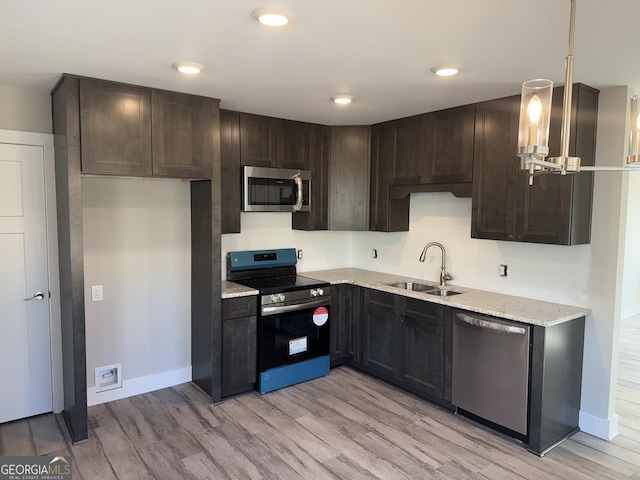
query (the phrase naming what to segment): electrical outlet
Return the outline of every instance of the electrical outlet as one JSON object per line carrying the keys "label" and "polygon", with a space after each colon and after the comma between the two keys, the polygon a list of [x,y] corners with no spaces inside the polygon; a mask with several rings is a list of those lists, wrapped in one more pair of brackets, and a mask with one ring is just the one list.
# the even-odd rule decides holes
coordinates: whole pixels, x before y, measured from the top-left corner
{"label": "electrical outlet", "polygon": [[103,301],[103,286],[101,285],[95,285],[91,287],[91,301],[94,302],[99,302]]}
{"label": "electrical outlet", "polygon": [[378,258],[378,254],[377,249],[372,249],[372,258],[376,259]]}
{"label": "electrical outlet", "polygon": [[298,249],[297,252],[297,259],[299,259],[299,260],[303,259],[303,251],[302,249]]}
{"label": "electrical outlet", "polygon": [[503,277],[507,277],[507,270],[508,266],[505,264],[500,264],[499,269],[499,276]]}

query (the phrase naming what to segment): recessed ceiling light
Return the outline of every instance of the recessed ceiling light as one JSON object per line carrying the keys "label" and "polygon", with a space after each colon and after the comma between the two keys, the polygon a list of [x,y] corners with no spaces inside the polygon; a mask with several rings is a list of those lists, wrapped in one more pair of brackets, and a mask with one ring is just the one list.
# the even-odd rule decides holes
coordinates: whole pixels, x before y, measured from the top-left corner
{"label": "recessed ceiling light", "polygon": [[295,19],[295,13],[285,8],[277,7],[261,7],[254,9],[250,14],[261,23],[268,26],[278,27],[283,26]]}
{"label": "recessed ceiling light", "polygon": [[191,74],[191,75],[200,73],[205,67],[201,64],[193,62],[176,62],[172,66],[182,73]]}
{"label": "recessed ceiling light", "polygon": [[351,103],[354,98],[353,96],[349,95],[338,95],[331,97],[331,100],[335,102],[337,104],[343,105]]}
{"label": "recessed ceiling light", "polygon": [[451,76],[456,74],[462,69],[462,65],[454,64],[446,64],[444,65],[438,65],[431,68],[431,71],[437,75],[442,76]]}

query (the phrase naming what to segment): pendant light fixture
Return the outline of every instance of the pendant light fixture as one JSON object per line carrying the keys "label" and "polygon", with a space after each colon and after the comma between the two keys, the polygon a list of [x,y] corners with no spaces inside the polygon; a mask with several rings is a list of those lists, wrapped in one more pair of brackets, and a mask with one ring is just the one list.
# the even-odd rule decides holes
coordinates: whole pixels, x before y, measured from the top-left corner
{"label": "pendant light fixture", "polygon": [[563,174],[590,171],[640,170],[640,94],[631,97],[630,112],[629,154],[627,160],[627,166],[613,167],[581,166],[581,158],[569,155],[574,54],[574,41],[576,0],[570,0],[571,5],[569,33],[569,46],[565,64],[565,77],[563,101],[561,133],[561,156],[546,158],[548,154],[548,142],[553,84],[551,80],[538,79],[525,82],[522,87],[517,154],[521,161],[521,168],[529,171],[529,185],[533,184],[534,174],[542,171]]}

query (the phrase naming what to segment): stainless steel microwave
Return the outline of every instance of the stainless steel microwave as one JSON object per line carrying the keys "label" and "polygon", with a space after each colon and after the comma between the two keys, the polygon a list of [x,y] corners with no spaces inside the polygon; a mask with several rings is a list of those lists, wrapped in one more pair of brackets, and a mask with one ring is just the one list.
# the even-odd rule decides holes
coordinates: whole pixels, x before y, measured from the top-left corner
{"label": "stainless steel microwave", "polygon": [[243,166],[243,202],[242,210],[248,212],[286,212],[309,211],[311,204],[311,187],[310,170],[300,170],[247,166]]}

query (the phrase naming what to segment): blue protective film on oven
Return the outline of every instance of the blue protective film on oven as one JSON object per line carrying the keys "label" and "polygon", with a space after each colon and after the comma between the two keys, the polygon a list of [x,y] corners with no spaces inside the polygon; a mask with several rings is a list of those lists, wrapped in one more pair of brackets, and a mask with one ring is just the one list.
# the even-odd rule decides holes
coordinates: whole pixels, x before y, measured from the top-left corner
{"label": "blue protective film on oven", "polygon": [[328,374],[330,369],[330,356],[327,355],[296,363],[268,370],[259,374],[259,380],[258,391],[262,394],[285,387],[323,376]]}
{"label": "blue protective film on oven", "polygon": [[283,249],[263,250],[228,252],[228,258],[230,271],[258,269],[278,267],[295,266],[297,262],[296,252],[295,248],[287,248]]}

